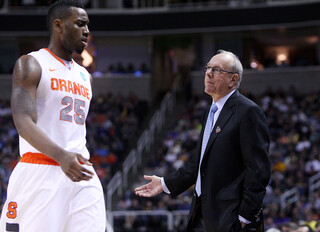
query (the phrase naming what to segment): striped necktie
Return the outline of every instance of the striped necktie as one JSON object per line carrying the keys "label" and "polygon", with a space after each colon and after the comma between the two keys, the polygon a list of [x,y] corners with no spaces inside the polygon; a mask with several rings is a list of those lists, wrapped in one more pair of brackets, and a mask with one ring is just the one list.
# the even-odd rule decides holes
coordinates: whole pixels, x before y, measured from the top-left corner
{"label": "striped necktie", "polygon": [[201,164],[205,150],[213,128],[214,116],[214,115],[218,108],[214,102],[211,106],[210,111],[208,115],[203,136],[201,152],[201,155],[199,165],[198,174],[195,189],[199,197],[201,194],[201,179],[200,170]]}

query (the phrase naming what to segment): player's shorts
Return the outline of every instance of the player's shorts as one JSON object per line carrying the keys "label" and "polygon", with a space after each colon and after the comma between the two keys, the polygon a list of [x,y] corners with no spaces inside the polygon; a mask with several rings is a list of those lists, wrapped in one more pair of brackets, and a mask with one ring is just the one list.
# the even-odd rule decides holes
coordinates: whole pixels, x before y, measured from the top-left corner
{"label": "player's shorts", "polygon": [[0,221],[0,231],[21,232],[105,232],[106,220],[106,214],[105,205],[102,187],[100,181],[92,167],[84,166],[95,174],[91,180],[87,181],[73,182],[65,175],[60,166],[48,164],[39,164],[19,162],[13,171],[10,178],[7,193],[7,199],[4,205]]}

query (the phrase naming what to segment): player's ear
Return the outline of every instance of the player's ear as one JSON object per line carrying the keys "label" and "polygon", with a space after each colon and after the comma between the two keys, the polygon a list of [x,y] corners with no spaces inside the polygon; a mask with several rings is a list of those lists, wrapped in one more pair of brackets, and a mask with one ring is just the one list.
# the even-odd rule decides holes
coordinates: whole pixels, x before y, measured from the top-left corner
{"label": "player's ear", "polygon": [[59,19],[55,19],[53,23],[53,30],[59,33],[61,33],[63,30],[63,22]]}

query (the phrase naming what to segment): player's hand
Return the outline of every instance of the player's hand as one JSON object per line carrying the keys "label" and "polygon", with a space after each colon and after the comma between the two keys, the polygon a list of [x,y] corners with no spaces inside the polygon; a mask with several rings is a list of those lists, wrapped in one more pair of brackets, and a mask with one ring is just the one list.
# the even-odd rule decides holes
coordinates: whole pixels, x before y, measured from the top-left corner
{"label": "player's hand", "polygon": [[89,170],[84,167],[81,163],[91,166],[93,165],[88,161],[88,160],[84,158],[79,154],[68,152],[67,152],[59,157],[62,159],[58,161],[63,171],[66,175],[69,178],[74,182],[84,181],[88,181],[92,178],[94,174]]}
{"label": "player's hand", "polygon": [[144,175],[144,177],[146,180],[150,180],[150,182],[142,186],[136,188],[135,190],[135,194],[144,197],[152,197],[157,195],[162,192],[163,192],[163,189],[161,183],[161,178],[157,176],[153,175],[154,176],[148,176]]}

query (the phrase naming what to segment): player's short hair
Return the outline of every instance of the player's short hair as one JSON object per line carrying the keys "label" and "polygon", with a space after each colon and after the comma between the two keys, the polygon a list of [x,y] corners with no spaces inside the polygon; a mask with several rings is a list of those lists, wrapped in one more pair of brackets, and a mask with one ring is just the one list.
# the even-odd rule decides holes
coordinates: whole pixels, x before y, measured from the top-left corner
{"label": "player's short hair", "polygon": [[66,20],[69,16],[70,18],[70,9],[71,7],[75,7],[84,9],[84,6],[81,4],[76,0],[59,0],[52,4],[49,8],[47,16],[47,26],[50,33],[51,34],[52,27],[53,23],[56,19]]}

